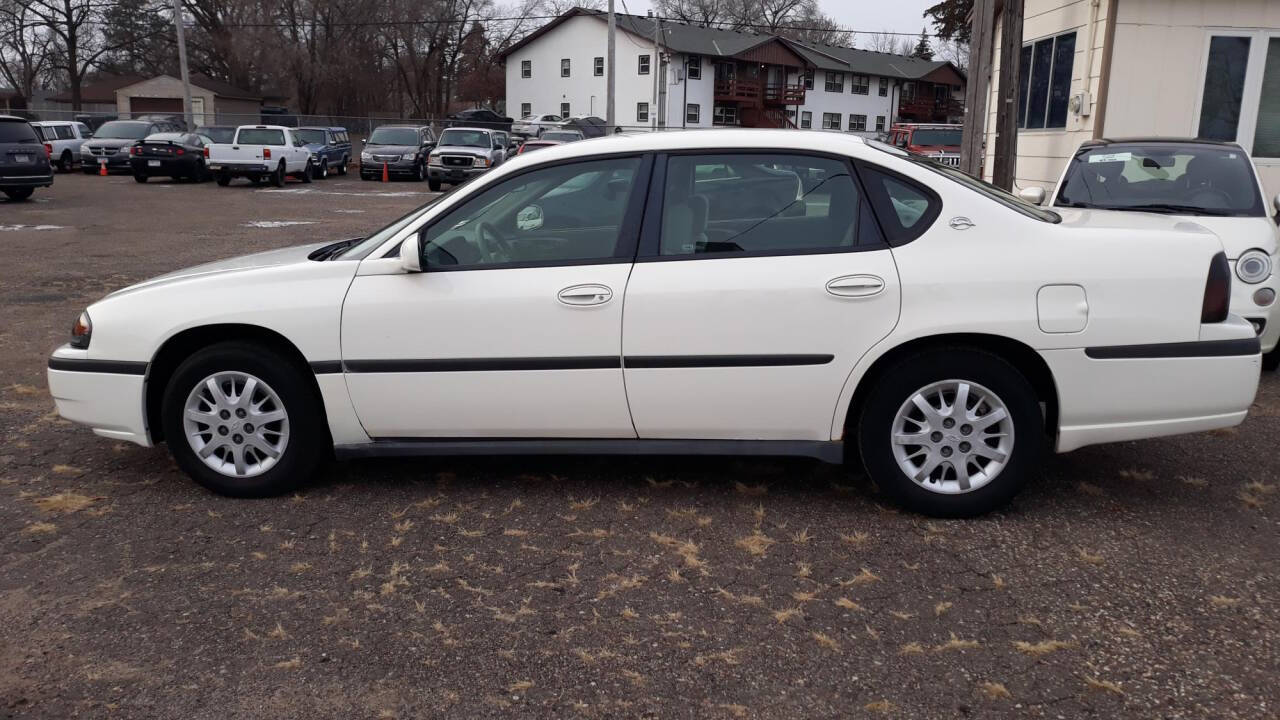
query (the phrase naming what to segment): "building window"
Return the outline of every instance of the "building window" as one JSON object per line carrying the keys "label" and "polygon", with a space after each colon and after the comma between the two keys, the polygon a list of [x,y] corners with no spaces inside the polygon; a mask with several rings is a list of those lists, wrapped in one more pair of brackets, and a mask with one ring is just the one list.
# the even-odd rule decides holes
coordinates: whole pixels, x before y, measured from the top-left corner
{"label": "building window", "polygon": [[808,69],[804,71],[803,80],[803,85],[806,90],[814,90],[815,69]]}
{"label": "building window", "polygon": [[723,125],[736,126],[738,123],[738,108],[734,106],[730,106],[718,105],[713,108],[713,125]]}
{"label": "building window", "polygon": [[571,63],[570,59],[561,59],[560,66],[561,77],[570,77],[571,75],[570,67]]}
{"label": "building window", "polygon": [[637,122],[644,123],[649,123],[649,102],[638,102],[637,107],[636,116]]}
{"label": "building window", "polygon": [[562,102],[560,105],[560,116],[565,119],[569,118],[570,114],[570,103],[566,102]]}
{"label": "building window", "polygon": [[603,76],[605,70],[604,57],[595,57],[594,60],[594,71],[593,69],[594,76]]}
{"label": "building window", "polygon": [[848,129],[851,131],[866,131],[866,123],[867,115],[851,114],[849,117],[849,125]]}
{"label": "building window", "polygon": [[687,79],[692,80],[701,80],[701,57],[697,55],[691,55],[687,57],[686,66],[687,66],[686,75]]}
{"label": "building window", "polygon": [[886,125],[886,116],[876,116],[875,127],[876,132],[884,132]]}
{"label": "building window", "polygon": [[880,77],[878,80],[878,96],[885,97],[888,93],[889,81],[887,77]]}
{"label": "building window", "polygon": [[700,122],[700,104],[686,104],[686,123],[696,124]]}
{"label": "building window", "polygon": [[859,95],[869,95],[869,77],[864,75],[855,74],[851,76],[851,93]]}
{"label": "building window", "polygon": [[812,111],[802,111],[801,114],[800,127],[803,129],[810,129],[812,126]]}
{"label": "building window", "polygon": [[822,115],[822,129],[830,129],[839,130],[841,126],[841,113],[824,113]]}
{"label": "building window", "polygon": [[1280,158],[1280,35],[1275,32],[1240,30],[1228,35],[1210,35],[1199,112],[1197,136],[1201,138],[1237,142],[1251,151],[1254,158]]}
{"label": "building window", "polygon": [[531,78],[531,60],[525,60],[521,62],[521,78]]}
{"label": "building window", "polygon": [[520,114],[522,118],[532,116],[531,103],[521,103],[520,108]]}
{"label": "building window", "polygon": [[640,55],[638,59],[638,74],[642,75],[646,75],[650,73],[650,55]]}
{"label": "building window", "polygon": [[825,73],[825,88],[826,92],[839,93],[843,92],[844,80],[844,74],[840,72],[831,72],[829,71]]}
{"label": "building window", "polygon": [[1019,126],[1026,129],[1065,128],[1075,52],[1076,34],[1072,32],[1022,46],[1020,64]]}

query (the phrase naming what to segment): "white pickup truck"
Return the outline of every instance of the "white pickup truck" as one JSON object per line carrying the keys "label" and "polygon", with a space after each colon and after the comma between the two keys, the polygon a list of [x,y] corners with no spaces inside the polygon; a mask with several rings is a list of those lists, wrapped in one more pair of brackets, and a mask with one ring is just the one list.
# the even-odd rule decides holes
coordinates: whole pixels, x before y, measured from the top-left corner
{"label": "white pickup truck", "polygon": [[237,128],[231,143],[214,143],[205,147],[206,167],[215,177],[219,186],[227,186],[234,177],[247,177],[255,186],[266,179],[278,187],[283,185],[287,176],[294,176],[306,183],[311,183],[313,171],[311,156],[303,141],[292,128],[268,125],[245,125]]}

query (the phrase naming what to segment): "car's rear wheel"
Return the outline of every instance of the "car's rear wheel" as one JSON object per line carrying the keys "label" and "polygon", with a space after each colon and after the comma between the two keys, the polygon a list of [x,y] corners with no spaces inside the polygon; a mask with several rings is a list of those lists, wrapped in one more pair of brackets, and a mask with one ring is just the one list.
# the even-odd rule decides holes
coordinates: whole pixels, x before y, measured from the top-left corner
{"label": "car's rear wheel", "polygon": [[137,183],[146,183],[148,179],[148,175],[141,173],[134,173],[133,177]]}
{"label": "car's rear wheel", "polygon": [[282,160],[270,177],[270,183],[276,187],[283,187],[286,180],[286,168],[284,163]]}
{"label": "car's rear wheel", "polygon": [[971,347],[932,350],[905,359],[877,379],[864,404],[856,426],[859,448],[869,475],[886,494],[910,510],[937,517],[968,517],[982,514],[1007,504],[1040,467],[1045,443],[1042,414],[1034,388],[1018,370],[998,356]]}
{"label": "car's rear wheel", "polygon": [[10,200],[17,201],[22,201],[28,199],[33,194],[34,188],[14,188],[12,189],[7,189],[3,191]]}
{"label": "car's rear wheel", "polygon": [[231,181],[231,177],[229,173],[223,172],[219,172],[216,178],[216,183],[220,186],[225,187],[229,185]]}
{"label": "car's rear wheel", "polygon": [[59,159],[58,164],[58,170],[62,172],[69,172],[73,166],[73,154],[68,150],[64,150]]}
{"label": "car's rear wheel", "polygon": [[165,436],[177,464],[197,482],[216,493],[238,497],[265,497],[289,491],[313,475],[330,450],[320,402],[295,363],[265,347],[243,342],[225,342],[203,349],[185,360],[172,375],[162,398],[162,419]]}

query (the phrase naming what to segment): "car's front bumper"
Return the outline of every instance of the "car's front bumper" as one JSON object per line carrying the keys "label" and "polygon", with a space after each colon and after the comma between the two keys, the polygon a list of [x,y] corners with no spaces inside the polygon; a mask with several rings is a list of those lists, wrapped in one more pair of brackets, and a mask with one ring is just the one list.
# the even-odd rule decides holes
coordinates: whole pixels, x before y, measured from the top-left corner
{"label": "car's front bumper", "polygon": [[55,350],[50,358],[47,373],[48,386],[60,416],[73,422],[89,426],[98,435],[144,446],[153,445],[147,430],[145,404],[146,362],[114,362],[89,359],[88,352],[65,345]]}
{"label": "car's front bumper", "polygon": [[[1280,268],[1261,283],[1253,284],[1244,283],[1235,274],[1235,259],[1230,262],[1232,274],[1232,293],[1230,305],[1231,312],[1246,319],[1257,327],[1261,326],[1260,338],[1263,353],[1271,352],[1280,342],[1280,311],[1276,311],[1280,304]],[[1252,296],[1262,288],[1269,288],[1276,292],[1278,299],[1267,306],[1259,306]],[[1273,267],[1278,260],[1273,256]]]}
{"label": "car's front bumper", "polygon": [[1103,348],[1082,348],[1040,351],[1057,385],[1059,426],[1056,450],[1061,453],[1089,445],[1204,431],[1234,426],[1243,421],[1256,395],[1261,367],[1260,344],[1247,321],[1233,315],[1227,322],[1202,326],[1200,342]]}
{"label": "car's front bumper", "polygon": [[389,175],[410,176],[416,175],[418,165],[420,164],[418,160],[406,160],[402,159],[394,161],[385,162],[374,160],[361,160],[360,171],[362,176],[380,176],[385,166]]}
{"label": "car's front bumper", "polygon": [[459,184],[464,183],[489,171],[488,167],[459,168],[446,166],[428,166],[428,179],[451,184]]}
{"label": "car's front bumper", "polygon": [[85,173],[97,172],[100,166],[105,164],[108,170],[118,170],[131,169],[130,160],[131,156],[126,152],[107,155],[95,155],[82,153],[80,157],[82,167]]}

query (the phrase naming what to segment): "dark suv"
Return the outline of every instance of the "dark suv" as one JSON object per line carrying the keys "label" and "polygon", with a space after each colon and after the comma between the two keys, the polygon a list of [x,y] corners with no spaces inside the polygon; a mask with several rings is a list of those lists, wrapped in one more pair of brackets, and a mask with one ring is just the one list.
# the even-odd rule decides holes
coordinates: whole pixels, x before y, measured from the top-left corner
{"label": "dark suv", "polygon": [[18,201],[28,199],[36,187],[50,187],[53,183],[53,170],[45,147],[28,121],[20,117],[0,115],[0,190],[12,200]]}

